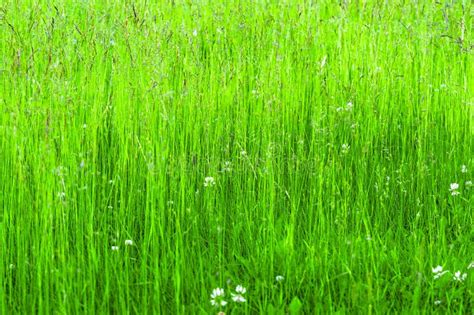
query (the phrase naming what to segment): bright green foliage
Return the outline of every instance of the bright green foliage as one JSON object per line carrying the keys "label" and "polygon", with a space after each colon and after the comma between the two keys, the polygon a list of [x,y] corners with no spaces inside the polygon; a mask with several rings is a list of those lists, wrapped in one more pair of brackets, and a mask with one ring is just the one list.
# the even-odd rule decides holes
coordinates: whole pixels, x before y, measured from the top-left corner
{"label": "bright green foliage", "polygon": [[[373,0],[271,1],[98,1],[77,0],[51,1],[5,0],[0,5],[0,314],[216,314],[221,310],[229,314],[360,314],[471,313],[474,306],[474,269],[467,266],[474,260],[473,203],[474,199],[474,101],[473,37],[474,7],[470,1],[377,1]],[[211,291],[219,287],[225,290],[226,307],[211,306]],[[236,304],[229,295],[239,283],[246,287],[245,302]],[[439,265],[450,271],[436,279],[431,269]],[[466,275],[464,281],[453,280],[457,270]]]}

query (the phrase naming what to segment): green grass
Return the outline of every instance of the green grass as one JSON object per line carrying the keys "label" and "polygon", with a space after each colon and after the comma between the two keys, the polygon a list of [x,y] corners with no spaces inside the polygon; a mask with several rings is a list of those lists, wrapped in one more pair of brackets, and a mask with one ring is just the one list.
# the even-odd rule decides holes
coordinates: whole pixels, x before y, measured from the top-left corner
{"label": "green grass", "polygon": [[[467,268],[474,259],[473,203],[474,139],[474,96],[473,40],[474,7],[470,1],[259,1],[45,1],[6,1],[0,7],[0,314],[217,314],[221,309],[228,314],[318,314],[458,313],[471,314],[474,307],[474,269]],[[228,305],[218,309],[210,304],[212,289],[224,287]],[[247,288],[246,303],[234,304],[229,295],[238,283]],[[432,268],[440,265],[450,272],[435,280]],[[467,274],[465,281],[452,280],[457,270]],[[450,183],[459,183],[458,195],[451,195]],[[204,186],[206,177],[214,177],[215,185]],[[133,240],[133,246],[125,246],[125,240]]]}

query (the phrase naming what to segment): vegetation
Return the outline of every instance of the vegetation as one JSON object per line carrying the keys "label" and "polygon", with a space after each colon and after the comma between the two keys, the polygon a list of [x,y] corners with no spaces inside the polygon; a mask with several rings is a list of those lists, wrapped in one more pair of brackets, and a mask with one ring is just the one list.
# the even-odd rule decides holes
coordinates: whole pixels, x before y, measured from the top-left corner
{"label": "vegetation", "polygon": [[108,314],[225,314],[432,313],[471,313],[474,307],[473,151],[474,139],[473,4],[469,1],[156,1],[4,1],[0,6],[0,314]]}

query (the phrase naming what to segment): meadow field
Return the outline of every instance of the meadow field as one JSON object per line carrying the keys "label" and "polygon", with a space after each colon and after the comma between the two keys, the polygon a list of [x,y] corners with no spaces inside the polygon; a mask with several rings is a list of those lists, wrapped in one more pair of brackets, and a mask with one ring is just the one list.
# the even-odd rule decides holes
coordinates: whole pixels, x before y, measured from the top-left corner
{"label": "meadow field", "polygon": [[118,1],[94,0],[3,0],[0,7],[0,314],[420,314],[473,314],[474,304],[474,36],[474,6],[471,0],[340,0]]}

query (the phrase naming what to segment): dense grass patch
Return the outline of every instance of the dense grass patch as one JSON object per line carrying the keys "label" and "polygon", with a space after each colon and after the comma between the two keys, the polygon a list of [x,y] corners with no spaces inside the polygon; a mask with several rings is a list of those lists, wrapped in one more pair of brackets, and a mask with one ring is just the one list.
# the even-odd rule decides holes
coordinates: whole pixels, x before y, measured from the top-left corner
{"label": "dense grass patch", "polygon": [[[5,1],[0,8],[0,314],[50,314],[101,313],[168,314],[226,314],[401,313],[471,313],[474,306],[473,152],[474,136],[473,6],[470,1],[169,1],[24,1]],[[215,307],[210,301],[216,302],[227,301],[227,306]],[[234,291],[239,284],[246,288],[246,293]]]}

